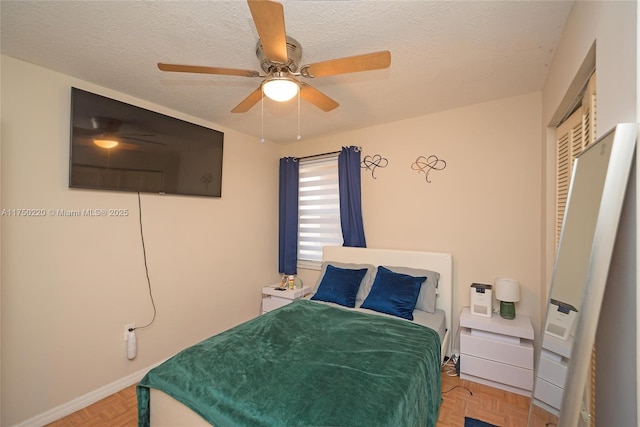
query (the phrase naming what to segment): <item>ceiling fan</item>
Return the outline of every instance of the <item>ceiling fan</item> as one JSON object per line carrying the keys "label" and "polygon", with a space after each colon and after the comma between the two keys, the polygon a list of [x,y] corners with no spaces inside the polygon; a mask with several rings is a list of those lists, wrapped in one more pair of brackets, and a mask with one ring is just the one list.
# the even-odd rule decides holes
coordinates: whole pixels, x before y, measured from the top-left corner
{"label": "ceiling fan", "polygon": [[211,74],[263,78],[260,86],[234,108],[233,113],[247,112],[262,99],[263,94],[272,99],[282,102],[289,100],[299,93],[300,97],[326,112],[330,111],[338,107],[339,103],[305,82],[300,81],[295,77],[311,78],[388,68],[391,61],[390,51],[382,51],[314,63],[298,67],[302,54],[302,46],[294,39],[286,35],[283,6],[278,2],[266,0],[247,0],[259,37],[256,47],[256,53],[264,74],[251,70],[189,65],[158,63],[158,68],[163,71]]}
{"label": "ceiling fan", "polygon": [[138,133],[134,134],[119,132],[123,122],[117,119],[106,117],[90,117],[91,129],[87,129],[74,127],[74,134],[83,137],[88,138],[96,145],[102,148],[109,149],[113,148],[127,141],[131,144],[140,143],[147,143],[161,146],[165,146],[166,144],[148,139],[143,139],[139,137],[153,137],[153,134],[146,134]]}

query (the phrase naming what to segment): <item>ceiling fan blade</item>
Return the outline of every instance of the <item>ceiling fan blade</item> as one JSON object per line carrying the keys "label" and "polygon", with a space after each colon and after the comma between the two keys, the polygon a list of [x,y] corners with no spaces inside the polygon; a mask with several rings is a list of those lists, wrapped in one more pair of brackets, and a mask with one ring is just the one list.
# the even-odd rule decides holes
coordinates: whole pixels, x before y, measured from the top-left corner
{"label": "ceiling fan blade", "polygon": [[231,111],[233,113],[243,113],[248,111],[257,103],[261,100],[262,96],[262,89],[263,88],[259,87],[255,90],[246,98]]}
{"label": "ceiling fan blade", "polygon": [[288,60],[286,37],[283,6],[277,2],[265,0],[247,0],[266,57],[273,62],[287,64]]}
{"label": "ceiling fan blade", "polygon": [[83,137],[90,137],[98,135],[103,132],[101,132],[93,129],[87,129],[75,126],[73,128],[73,134],[74,136]]}
{"label": "ceiling fan blade", "polygon": [[127,140],[139,142],[151,144],[163,146],[167,146],[167,144],[166,143],[144,139],[129,136],[121,135],[116,135],[117,138],[125,139]]}
{"label": "ceiling fan blade", "polygon": [[337,59],[320,62],[303,66],[301,69],[301,74],[306,77],[320,77],[357,72],[388,68],[391,61],[391,55],[389,51],[381,51],[372,53]]}
{"label": "ceiling fan blade", "polygon": [[198,66],[176,64],[158,63],[157,65],[160,70],[171,72],[180,72],[197,73],[221,75],[227,75],[249,77],[258,77],[259,75],[258,71],[250,70],[236,69],[216,67]]}
{"label": "ceiling fan blade", "polygon": [[340,103],[338,103],[329,97],[313,87],[305,83],[300,83],[300,96],[307,101],[313,104],[317,107],[326,112],[330,111],[338,107]]}

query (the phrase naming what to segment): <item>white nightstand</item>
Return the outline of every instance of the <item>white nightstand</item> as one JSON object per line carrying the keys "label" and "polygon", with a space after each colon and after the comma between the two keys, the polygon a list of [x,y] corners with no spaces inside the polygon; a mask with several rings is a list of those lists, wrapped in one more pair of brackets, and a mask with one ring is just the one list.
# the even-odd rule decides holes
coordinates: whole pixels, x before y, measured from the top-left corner
{"label": "white nightstand", "polygon": [[571,335],[566,341],[547,334],[543,334],[541,354],[538,364],[537,379],[534,394],[534,401],[536,405],[541,407],[554,415],[559,415],[563,396],[569,361],[573,344],[573,338]]}
{"label": "white nightstand", "polygon": [[263,314],[288,304],[295,300],[299,299],[310,293],[312,289],[311,286],[304,286],[301,288],[296,288],[292,290],[278,290],[277,285],[263,286],[262,293],[262,314]]}
{"label": "white nightstand", "polygon": [[533,388],[533,365],[534,355],[533,346],[534,332],[529,316],[518,314],[515,319],[511,320],[504,319],[495,314],[491,317],[483,317],[471,314],[468,308],[464,308],[460,318],[460,378],[466,379],[517,393],[529,397]]}

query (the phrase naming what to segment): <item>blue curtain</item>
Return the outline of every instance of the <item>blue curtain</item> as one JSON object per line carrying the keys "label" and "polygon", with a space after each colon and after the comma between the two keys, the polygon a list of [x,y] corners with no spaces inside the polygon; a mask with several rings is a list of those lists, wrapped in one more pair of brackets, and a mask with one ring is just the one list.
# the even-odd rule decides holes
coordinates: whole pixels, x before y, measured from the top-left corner
{"label": "blue curtain", "polygon": [[366,247],[366,243],[363,225],[361,201],[361,169],[360,152],[359,148],[351,146],[352,147],[343,147],[338,157],[339,191],[341,224],[343,237],[343,246],[360,247]]}
{"label": "blue curtain", "polygon": [[297,244],[298,222],[298,204],[299,170],[299,163],[296,158],[286,157],[280,159],[279,174],[279,272],[284,274],[291,275],[297,274]]}

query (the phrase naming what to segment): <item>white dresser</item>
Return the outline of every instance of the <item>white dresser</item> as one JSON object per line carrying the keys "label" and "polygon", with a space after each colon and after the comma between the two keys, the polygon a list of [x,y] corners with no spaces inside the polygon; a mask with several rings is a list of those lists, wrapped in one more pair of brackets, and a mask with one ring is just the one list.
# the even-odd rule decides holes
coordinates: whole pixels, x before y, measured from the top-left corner
{"label": "white dresser", "polygon": [[533,346],[534,332],[529,316],[518,314],[515,319],[511,320],[504,319],[495,314],[491,317],[484,317],[471,314],[468,308],[464,308],[460,318],[460,378],[477,382],[523,395],[530,396],[533,388],[534,378],[533,372],[534,358],[534,351]]}

